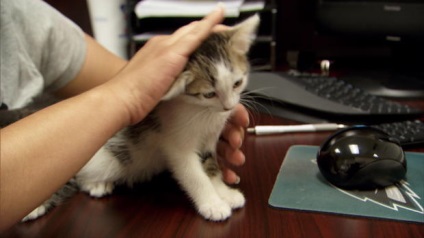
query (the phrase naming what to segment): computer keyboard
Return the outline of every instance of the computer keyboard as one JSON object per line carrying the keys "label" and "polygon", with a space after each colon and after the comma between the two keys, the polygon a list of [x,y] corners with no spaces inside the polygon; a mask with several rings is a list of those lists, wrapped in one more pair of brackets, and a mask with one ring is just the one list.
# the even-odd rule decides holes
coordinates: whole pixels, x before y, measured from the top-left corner
{"label": "computer keyboard", "polygon": [[418,145],[424,145],[424,122],[419,120],[410,120],[408,121],[396,122],[379,124],[375,125],[369,125],[379,129],[385,132],[394,138],[398,140],[403,147],[406,147]]}
{"label": "computer keyboard", "polygon": [[[345,81],[332,77],[303,74],[291,75],[284,73],[256,72],[252,72],[250,76],[250,80],[246,90],[253,98],[256,102],[263,105],[257,108],[264,112],[268,112],[277,116],[291,116],[297,120],[306,123],[333,122],[343,123],[347,125],[368,125],[382,130],[398,140],[405,147],[420,145],[424,145],[424,111],[396,102],[377,96],[371,95]],[[303,114],[301,116],[293,114],[296,112]]]}
{"label": "computer keyboard", "polygon": [[378,71],[360,71],[358,72],[349,72],[349,74],[341,76],[340,79],[364,90],[373,95],[401,99],[424,99],[424,74],[412,72],[404,72],[400,73],[396,72]]}
{"label": "computer keyboard", "polygon": [[254,97],[287,107],[295,108],[305,113],[313,114],[325,119],[337,122],[360,123],[386,123],[407,120],[412,120],[424,115],[424,111],[396,102],[377,96],[371,95],[364,91],[346,82],[333,77],[329,77],[317,75],[306,75],[300,74],[295,76],[284,73],[256,72],[251,72],[250,79],[246,91]]}
{"label": "computer keyboard", "polygon": [[403,114],[403,113],[407,114],[413,111],[414,109],[404,105],[386,100],[380,97],[374,96],[366,93],[362,90],[334,77],[321,77],[314,76],[310,77],[299,77],[298,80],[305,85],[305,90],[306,90],[326,99],[359,109],[370,114]]}

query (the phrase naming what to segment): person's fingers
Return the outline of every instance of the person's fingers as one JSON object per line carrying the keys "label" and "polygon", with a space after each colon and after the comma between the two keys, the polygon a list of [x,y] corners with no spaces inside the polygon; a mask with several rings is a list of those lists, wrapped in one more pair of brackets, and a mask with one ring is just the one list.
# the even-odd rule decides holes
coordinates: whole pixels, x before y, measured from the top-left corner
{"label": "person's fingers", "polygon": [[222,168],[221,169],[223,174],[223,178],[226,183],[231,184],[239,184],[240,182],[240,177],[233,171],[225,167],[224,167]]}
{"label": "person's fingers", "polygon": [[221,139],[229,143],[229,144],[233,149],[237,149],[241,147],[242,143],[244,138],[245,130],[243,127],[239,126],[237,126],[231,123],[227,123],[221,135]]}
{"label": "person's fingers", "polygon": [[217,7],[214,11],[201,20],[188,25],[182,29],[178,30],[172,37],[172,41],[174,41],[175,48],[179,54],[184,55],[188,55],[192,53],[209,35],[212,31],[212,28],[223,20],[224,16],[224,9],[221,7]]}
{"label": "person's fingers", "polygon": [[245,107],[240,104],[239,103],[236,107],[234,112],[229,121],[226,125],[222,133],[221,138],[229,143],[233,148],[233,149],[237,149],[240,148],[244,139],[245,133],[245,129],[248,125],[249,124],[249,120],[248,113]]}
{"label": "person's fingers", "polygon": [[223,13],[222,7],[218,7],[215,11],[208,15],[200,21],[194,21],[186,25],[181,27],[174,32],[170,37],[168,41],[169,44],[173,44],[181,40],[187,40],[187,36],[191,36],[191,38],[199,38],[200,43],[212,32],[220,31],[231,28],[222,24],[218,24],[223,20],[219,18],[224,16],[217,13]]}
{"label": "person's fingers", "polygon": [[217,24],[219,25],[215,25],[212,30],[214,32],[218,32],[228,30],[232,29],[230,28],[232,27],[221,24]]}
{"label": "person's fingers", "polygon": [[249,115],[247,110],[243,105],[239,103],[234,109],[234,113],[233,111],[231,118],[230,116],[229,122],[234,125],[243,126],[241,127],[247,128],[249,125]]}
{"label": "person's fingers", "polygon": [[237,149],[234,149],[228,142],[220,140],[218,143],[217,148],[217,152],[219,156],[229,163],[236,166],[240,166],[244,164],[245,162],[245,158],[244,154],[241,150]]}
{"label": "person's fingers", "polygon": [[190,22],[190,23],[179,28],[174,32],[170,35],[169,42],[170,44],[174,43],[180,39],[181,38],[188,34],[189,34],[190,30],[191,32],[192,30],[199,21],[192,21],[194,22]]}

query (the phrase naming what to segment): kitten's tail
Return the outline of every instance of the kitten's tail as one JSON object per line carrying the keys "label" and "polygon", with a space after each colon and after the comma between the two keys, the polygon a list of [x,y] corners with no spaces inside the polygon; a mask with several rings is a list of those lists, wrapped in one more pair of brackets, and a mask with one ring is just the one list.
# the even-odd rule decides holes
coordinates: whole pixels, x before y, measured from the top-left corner
{"label": "kitten's tail", "polygon": [[55,193],[54,193],[48,201],[50,202],[52,206],[56,206],[58,205],[68,198],[75,194],[79,189],[79,187],[75,179],[72,179],[69,181],[61,188]]}
{"label": "kitten's tail", "polygon": [[29,214],[22,219],[22,222],[33,220],[43,215],[48,212],[48,210],[60,204],[65,200],[70,197],[79,190],[78,183],[74,180],[76,179],[72,179],[69,181],[61,188],[55,193],[47,200],[41,205],[35,209]]}

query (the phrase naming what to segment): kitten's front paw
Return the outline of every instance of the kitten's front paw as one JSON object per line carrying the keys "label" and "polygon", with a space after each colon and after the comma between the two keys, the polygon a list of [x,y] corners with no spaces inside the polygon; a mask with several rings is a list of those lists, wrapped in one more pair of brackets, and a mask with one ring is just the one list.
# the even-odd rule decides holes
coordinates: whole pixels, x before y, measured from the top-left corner
{"label": "kitten's front paw", "polygon": [[37,218],[43,215],[47,212],[47,209],[43,204],[35,209],[21,220],[23,222],[36,219]]}
{"label": "kitten's front paw", "polygon": [[244,196],[239,190],[235,189],[230,189],[225,192],[226,193],[220,194],[222,199],[227,202],[232,209],[235,209],[243,207],[245,204],[245,198]]}
{"label": "kitten's front paw", "polygon": [[201,204],[198,209],[200,214],[205,218],[209,220],[216,221],[222,221],[226,219],[231,216],[231,207],[225,202],[221,200],[214,200],[216,201],[211,201],[207,203]]}
{"label": "kitten's front paw", "polygon": [[111,194],[114,188],[114,186],[113,182],[93,182],[91,183],[86,183],[82,185],[82,190],[89,193],[91,195],[90,196],[99,198],[100,197]]}

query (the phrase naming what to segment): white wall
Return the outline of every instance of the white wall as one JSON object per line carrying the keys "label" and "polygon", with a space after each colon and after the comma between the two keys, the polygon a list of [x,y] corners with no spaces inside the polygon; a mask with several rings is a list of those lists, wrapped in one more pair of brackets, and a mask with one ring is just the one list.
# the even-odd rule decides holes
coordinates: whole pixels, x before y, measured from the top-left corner
{"label": "white wall", "polygon": [[127,45],[126,28],[125,15],[123,9],[126,0],[87,0],[88,9],[89,9],[91,23],[93,30],[93,34],[95,39],[106,48],[115,54],[125,59],[129,58],[127,57]]}

